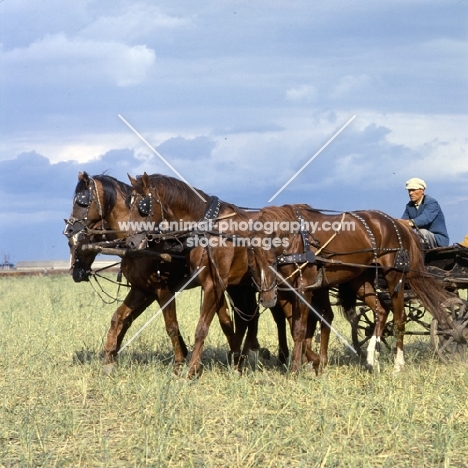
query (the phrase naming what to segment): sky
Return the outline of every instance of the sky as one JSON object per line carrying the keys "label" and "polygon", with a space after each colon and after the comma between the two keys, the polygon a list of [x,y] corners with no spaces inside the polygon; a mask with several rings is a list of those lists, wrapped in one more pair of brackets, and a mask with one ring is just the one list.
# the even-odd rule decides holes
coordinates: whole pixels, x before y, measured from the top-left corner
{"label": "sky", "polygon": [[[9,255],[11,262],[69,258],[63,219],[69,216],[79,170],[94,175],[105,172],[126,182],[127,174],[158,173],[176,176],[158,155],[163,156],[191,185],[239,206],[258,208],[274,204],[307,203],[320,209],[343,210],[376,209],[400,218],[408,199],[404,181],[414,176],[426,180],[427,193],[438,200],[445,214],[451,243],[460,242],[468,231],[468,159],[467,155],[468,103],[468,2],[461,0],[382,0],[377,2],[345,0],[276,0],[137,1],[114,1],[2,0],[0,8],[0,256]],[[269,201],[299,170],[299,174],[270,202]],[[126,124],[128,123],[146,140],[147,144]]]}

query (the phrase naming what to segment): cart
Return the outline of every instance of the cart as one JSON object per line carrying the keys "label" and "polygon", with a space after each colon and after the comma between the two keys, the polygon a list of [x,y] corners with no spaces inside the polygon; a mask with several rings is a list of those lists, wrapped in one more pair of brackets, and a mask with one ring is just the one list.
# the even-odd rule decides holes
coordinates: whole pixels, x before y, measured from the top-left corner
{"label": "cart", "polygon": [[[405,300],[406,324],[414,323],[418,325],[405,332],[405,335],[429,335],[433,347],[442,362],[446,363],[455,362],[468,362],[468,304],[467,300],[468,284],[468,248],[455,244],[454,246],[431,249],[425,252],[425,262],[426,271],[434,277],[449,294],[450,298],[440,305],[446,310],[449,319],[446,324],[440,324],[419,302],[413,293],[409,290],[405,290]],[[366,351],[367,343],[373,334],[375,325],[374,312],[368,307],[362,303],[358,303],[354,314],[350,317],[353,345],[359,355],[364,356]],[[385,288],[385,282],[378,279],[378,296],[384,306],[389,309],[391,304],[389,292]],[[382,335],[382,342],[390,349],[389,338],[394,336],[394,321],[389,319]]]}

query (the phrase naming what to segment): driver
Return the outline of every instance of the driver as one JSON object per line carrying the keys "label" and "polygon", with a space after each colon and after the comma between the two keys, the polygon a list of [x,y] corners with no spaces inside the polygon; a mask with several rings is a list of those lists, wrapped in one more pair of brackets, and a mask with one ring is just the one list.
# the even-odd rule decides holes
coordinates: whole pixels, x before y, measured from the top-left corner
{"label": "driver", "polygon": [[406,188],[410,199],[402,216],[401,221],[414,229],[422,237],[423,248],[431,248],[449,246],[449,237],[447,231],[444,215],[438,202],[433,198],[425,194],[426,184],[421,178],[411,178],[406,183]]}

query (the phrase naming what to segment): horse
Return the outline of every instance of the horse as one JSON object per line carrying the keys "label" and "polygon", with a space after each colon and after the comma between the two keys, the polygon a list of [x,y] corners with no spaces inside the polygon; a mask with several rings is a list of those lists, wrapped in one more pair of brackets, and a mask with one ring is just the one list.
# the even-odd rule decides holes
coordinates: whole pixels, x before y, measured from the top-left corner
{"label": "horse", "polygon": [[[175,372],[186,359],[188,351],[179,329],[173,296],[183,278],[185,262],[175,261],[168,262],[157,258],[149,257],[147,258],[122,258],[121,271],[130,284],[130,290],[122,303],[113,314],[104,349],[104,364],[113,364],[120,348],[125,335],[134,320],[156,300],[161,305],[168,303],[163,312],[167,334],[171,340],[174,353],[174,368]],[[69,239],[72,275],[75,281],[85,281],[89,279],[92,262],[97,254],[82,249],[90,240],[96,242],[95,238],[90,238],[88,232],[97,232],[100,238],[104,235],[113,239],[125,239],[125,231],[121,230],[119,222],[128,220],[128,209],[126,202],[131,192],[130,186],[108,175],[96,175],[91,177],[85,172],[78,175],[79,182],[76,186],[71,216],[66,222],[64,233]],[[104,225],[108,228],[100,234],[98,228]]]}
{"label": "horse", "polygon": [[[135,258],[122,258],[121,269],[130,286],[130,290],[123,302],[117,309],[113,315],[104,350],[104,364],[113,364],[120,348],[125,335],[134,320],[150,305],[156,300],[160,305],[167,304],[163,311],[166,329],[171,340],[174,353],[174,371],[178,373],[187,356],[188,351],[179,329],[174,298],[175,293],[187,279],[188,271],[185,259],[179,255],[163,256],[154,255]],[[64,234],[68,237],[71,255],[71,268],[74,281],[87,281],[91,273],[91,266],[97,254],[97,249],[84,249],[89,243],[103,245],[116,245],[125,238],[126,232],[120,223],[128,221],[129,211],[128,199],[131,193],[131,186],[107,175],[96,175],[91,177],[86,172],[78,174],[78,183],[75,190],[72,212],[66,223]],[[234,333],[242,337],[246,334],[245,349],[259,350],[260,346],[257,340],[258,317],[245,321],[240,315],[235,315],[237,327]],[[255,292],[249,297],[233,286],[229,292],[238,311],[256,309]],[[221,317],[230,331],[230,317]],[[156,255],[163,245],[156,245],[152,253]]]}
{"label": "horse", "polygon": [[[390,293],[396,332],[396,347],[395,372],[404,369],[403,339],[405,323],[404,300],[404,287],[406,282],[425,307],[441,322],[446,323],[446,315],[440,305],[446,298],[446,292],[425,272],[422,251],[418,241],[410,230],[390,216],[378,211],[357,211],[338,214],[325,214],[305,204],[266,207],[261,210],[258,217],[260,225],[269,229],[250,232],[249,266],[258,288],[261,303],[267,308],[277,303],[277,297],[282,298],[285,289],[290,295],[293,290],[291,330],[294,343],[292,368],[296,373],[300,370],[302,349],[307,330],[308,305],[314,296],[325,288],[346,284],[375,312],[376,325],[367,349],[367,367],[372,371],[377,361],[381,337],[389,311],[381,303],[376,291],[377,275],[382,276]],[[328,326],[322,330],[329,334]]]}
{"label": "horse", "polygon": [[[192,274],[199,272],[196,280],[203,290],[203,298],[198,325],[195,334],[195,342],[189,365],[188,378],[197,378],[201,372],[201,358],[205,339],[215,313],[223,313],[226,307],[225,291],[229,299],[231,292],[229,287],[237,285],[242,296],[253,306],[244,312],[245,322],[257,323],[256,291],[252,284],[251,277],[248,270],[247,249],[243,243],[247,232],[246,227],[257,218],[257,213],[244,210],[232,204],[220,200],[175,178],[159,174],[149,175],[145,173],[136,179],[129,176],[133,188],[130,205],[131,214],[129,223],[135,225],[135,230],[128,233],[127,246],[133,249],[147,248],[148,239],[155,241],[169,240],[185,254]],[[280,307],[272,306],[272,313],[278,328],[279,350],[279,361],[284,364],[288,361],[288,351],[283,312]],[[242,356],[246,356],[246,348],[240,350],[242,333],[241,329],[236,337],[226,334],[232,353],[239,358],[234,363],[240,367],[242,363]],[[151,226],[158,226],[157,230],[153,232]],[[142,230],[136,227],[147,225]],[[170,226],[170,231],[164,228]]]}

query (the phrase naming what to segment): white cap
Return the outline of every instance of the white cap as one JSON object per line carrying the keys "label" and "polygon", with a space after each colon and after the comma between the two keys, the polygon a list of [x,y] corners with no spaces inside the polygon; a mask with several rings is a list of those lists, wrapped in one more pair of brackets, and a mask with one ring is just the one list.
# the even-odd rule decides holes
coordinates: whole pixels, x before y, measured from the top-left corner
{"label": "white cap", "polygon": [[410,178],[406,183],[406,187],[405,187],[407,190],[424,189],[426,188],[426,184],[425,181],[419,178]]}

